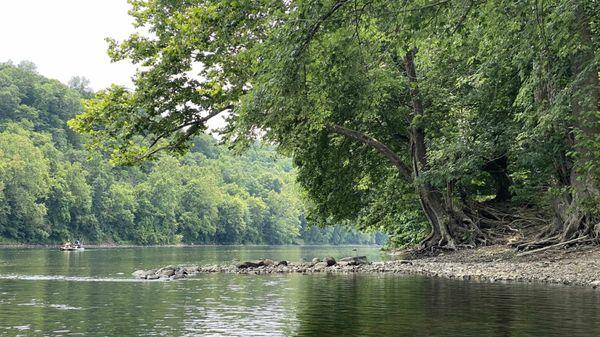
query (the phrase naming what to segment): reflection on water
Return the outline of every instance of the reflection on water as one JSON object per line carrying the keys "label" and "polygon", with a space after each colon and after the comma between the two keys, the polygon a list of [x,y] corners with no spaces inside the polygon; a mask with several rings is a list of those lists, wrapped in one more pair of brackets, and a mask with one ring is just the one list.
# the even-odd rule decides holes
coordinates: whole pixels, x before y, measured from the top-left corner
{"label": "reflection on water", "polygon": [[[398,336],[600,336],[600,293],[589,289],[552,286],[473,283],[421,277],[389,275],[200,275],[191,279],[168,282],[133,281],[129,277],[131,270],[171,264],[188,263],[206,264],[266,257],[294,260],[330,255],[337,257],[353,254],[351,248],[313,247],[309,248],[295,247],[199,247],[195,248],[161,248],[90,250],[78,255],[45,250],[0,249],[0,335],[73,335],[100,336],[123,335],[156,336]],[[359,253],[369,255],[372,260],[382,258],[376,248],[360,248]]]}
{"label": "reflection on water", "polygon": [[[0,275],[0,280],[15,280],[38,281],[61,281],[84,282],[147,282],[149,281],[137,279],[115,278],[86,277],[61,276],[57,275],[25,275],[9,274],[7,275]],[[162,280],[153,280],[153,282],[161,282],[167,280]],[[123,276],[123,273],[119,274]]]}

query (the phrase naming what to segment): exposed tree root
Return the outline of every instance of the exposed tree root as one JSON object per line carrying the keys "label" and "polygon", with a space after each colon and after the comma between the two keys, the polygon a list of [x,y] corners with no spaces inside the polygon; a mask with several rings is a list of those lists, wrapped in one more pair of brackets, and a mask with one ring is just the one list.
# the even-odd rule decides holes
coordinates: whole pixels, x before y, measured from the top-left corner
{"label": "exposed tree root", "polygon": [[432,255],[449,250],[464,249],[469,249],[477,247],[509,242],[511,238],[517,235],[524,236],[521,232],[524,228],[538,226],[546,222],[538,216],[529,214],[533,212],[509,212],[507,206],[486,204],[473,204],[468,207],[455,207],[446,211],[449,216],[447,220],[448,233],[444,236],[440,233],[433,232],[414,249],[415,254]]}
{"label": "exposed tree root", "polygon": [[[523,252],[530,251],[534,252],[561,247],[567,247],[581,244],[600,243],[600,235],[596,229],[600,227],[600,225],[588,223],[578,225],[576,230],[571,230],[569,236],[565,236],[565,228],[574,227],[562,225],[558,227],[554,224],[550,224],[550,220],[545,219],[548,215],[537,209],[526,208],[515,209],[503,204],[474,204],[468,207],[454,208],[448,211],[449,217],[446,221],[448,229],[447,235],[433,232],[416,247],[413,252],[420,255],[434,255],[451,250],[475,248],[481,246],[500,244],[508,244]],[[580,221],[584,218],[572,218]]]}
{"label": "exposed tree root", "polygon": [[596,218],[585,212],[580,211],[576,208],[573,208],[568,211],[557,213],[552,223],[548,225],[536,235],[534,240],[525,241],[519,242],[514,245],[518,251],[541,251],[548,247],[567,247],[572,245],[584,243],[589,244],[600,244],[600,225]]}

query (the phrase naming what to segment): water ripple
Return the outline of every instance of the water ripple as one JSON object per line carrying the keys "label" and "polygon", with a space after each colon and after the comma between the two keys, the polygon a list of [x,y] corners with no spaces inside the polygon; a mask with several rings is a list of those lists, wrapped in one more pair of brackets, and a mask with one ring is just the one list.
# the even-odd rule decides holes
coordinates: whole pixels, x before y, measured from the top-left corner
{"label": "water ripple", "polygon": [[[37,281],[58,281],[81,282],[149,282],[144,280],[121,278],[110,278],[88,277],[69,276],[53,275],[21,275],[12,274],[8,275],[0,275],[0,280],[14,280]],[[155,282],[158,280],[154,280],[151,282]]]}

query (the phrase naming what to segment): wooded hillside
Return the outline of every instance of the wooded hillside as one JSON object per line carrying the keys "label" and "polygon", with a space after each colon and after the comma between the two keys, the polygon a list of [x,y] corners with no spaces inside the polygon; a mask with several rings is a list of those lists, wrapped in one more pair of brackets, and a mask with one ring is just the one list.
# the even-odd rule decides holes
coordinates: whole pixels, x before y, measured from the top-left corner
{"label": "wooded hillside", "polygon": [[211,244],[282,244],[305,243],[309,244],[380,243],[386,238],[380,234],[364,234],[346,229],[340,225],[322,229],[309,225],[304,216],[305,207],[294,181],[295,174],[290,159],[277,155],[272,147],[255,144],[241,156],[236,156],[208,135],[201,133],[194,138],[191,151],[184,157],[164,155],[151,162],[135,167],[114,167],[102,153],[85,150],[86,139],[67,128],[67,120],[82,112],[81,99],[92,96],[83,79],[76,78],[67,86],[39,75],[32,64],[24,63],[18,66],[0,63],[0,243],[49,243],[80,239],[87,243],[171,244],[180,243]]}

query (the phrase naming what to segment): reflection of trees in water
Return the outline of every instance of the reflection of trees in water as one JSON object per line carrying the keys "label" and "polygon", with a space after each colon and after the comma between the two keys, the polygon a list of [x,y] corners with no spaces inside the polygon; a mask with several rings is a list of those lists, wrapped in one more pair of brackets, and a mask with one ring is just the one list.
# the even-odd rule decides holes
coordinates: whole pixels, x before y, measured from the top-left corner
{"label": "reflection of trees in water", "polygon": [[297,302],[299,327],[298,335],[308,336],[497,336],[600,335],[600,328],[593,317],[600,317],[600,295],[586,290],[566,288],[556,288],[539,285],[514,285],[465,282],[433,278],[407,277],[391,275],[362,276],[317,275],[303,277],[299,285],[299,294],[303,297]]}
{"label": "reflection of trees in water", "polygon": [[[300,323],[299,335],[312,336],[331,336],[396,335],[400,332],[410,333],[418,331],[413,330],[413,326],[419,326],[423,316],[420,293],[421,284],[417,282],[412,282],[410,278],[396,277],[388,275],[314,275],[303,277],[300,283],[300,291],[303,297],[298,303],[298,319]],[[411,317],[413,324],[405,324],[407,317]]]}
{"label": "reflection of trees in water", "polygon": [[191,335],[202,335],[206,334],[230,336],[253,335],[267,335],[278,334],[293,335],[296,323],[294,319],[293,308],[289,307],[290,302],[286,300],[291,280],[285,275],[245,275],[215,274],[200,276],[199,283],[210,284],[210,287],[200,286],[188,293],[189,298],[194,300],[190,301],[182,318],[183,325],[182,330]]}

